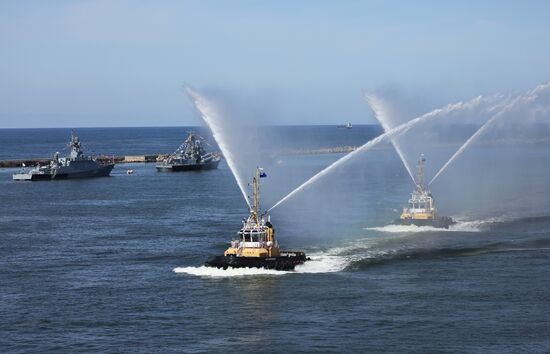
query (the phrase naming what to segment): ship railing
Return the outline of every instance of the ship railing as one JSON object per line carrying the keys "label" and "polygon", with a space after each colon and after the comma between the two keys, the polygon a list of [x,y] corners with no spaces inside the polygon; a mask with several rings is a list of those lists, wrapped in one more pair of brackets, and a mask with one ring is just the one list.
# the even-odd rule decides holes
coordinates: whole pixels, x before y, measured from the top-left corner
{"label": "ship railing", "polygon": [[260,248],[261,246],[261,242],[254,242],[244,241],[246,242],[241,242],[241,245],[243,245],[243,247],[250,248]]}

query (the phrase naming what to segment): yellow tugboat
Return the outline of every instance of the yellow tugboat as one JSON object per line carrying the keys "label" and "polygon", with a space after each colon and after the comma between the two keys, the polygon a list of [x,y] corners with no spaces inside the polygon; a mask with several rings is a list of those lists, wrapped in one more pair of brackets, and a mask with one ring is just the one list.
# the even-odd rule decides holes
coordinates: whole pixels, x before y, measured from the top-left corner
{"label": "yellow tugboat", "polygon": [[434,202],[433,197],[429,191],[424,187],[424,176],[423,165],[426,160],[423,154],[421,154],[417,162],[416,185],[415,189],[412,193],[408,203],[408,207],[405,207],[397,222],[398,224],[405,225],[430,226],[438,228],[444,228],[448,229],[450,225],[452,225],[456,223],[451,217],[438,215]]}
{"label": "yellow tugboat", "polygon": [[259,198],[259,179],[266,176],[262,169],[258,168],[253,178],[253,201],[250,213],[247,219],[243,219],[243,225],[237,235],[237,238],[231,241],[230,246],[225,252],[223,256],[216,256],[208,260],[205,264],[207,266],[226,269],[230,267],[233,268],[260,268],[280,270],[293,270],[297,264],[301,264],[308,260],[304,252],[296,251],[281,251],[275,236],[275,230],[266,212],[260,215]]}

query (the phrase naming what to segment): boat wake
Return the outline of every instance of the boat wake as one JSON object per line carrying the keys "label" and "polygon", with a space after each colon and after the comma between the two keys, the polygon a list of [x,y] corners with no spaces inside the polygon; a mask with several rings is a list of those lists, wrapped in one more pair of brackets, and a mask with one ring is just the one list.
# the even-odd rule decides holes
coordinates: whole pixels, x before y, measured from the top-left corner
{"label": "boat wake", "polygon": [[287,271],[282,271],[272,270],[260,268],[261,269],[253,268],[239,268],[237,269],[229,268],[225,270],[212,267],[202,266],[197,267],[177,267],[172,270],[176,273],[181,273],[195,276],[215,278],[249,276],[253,275],[257,276],[262,275],[267,275],[271,276],[282,275],[293,272]]}
{"label": "boat wake", "polygon": [[[311,260],[297,266],[294,271],[284,271],[250,268],[229,269],[225,270],[205,266],[193,267],[179,267],[174,269],[174,273],[179,273],[208,278],[219,278],[251,276],[278,276],[292,274],[315,274],[362,271],[374,266],[403,261],[460,257],[477,256],[496,253],[550,250],[550,239],[545,236],[532,239],[504,239],[500,237],[495,238],[491,231],[485,235],[478,235],[471,237],[465,233],[481,233],[490,231],[496,223],[496,229],[519,224],[534,227],[542,223],[550,223],[550,217],[545,217],[514,219],[503,217],[488,218],[483,220],[470,220],[457,218],[457,224],[446,230],[426,226],[422,227],[415,226],[389,225],[381,227],[364,228],[385,234],[366,236],[360,239],[344,242],[338,246],[323,250],[318,249],[307,252]],[[462,232],[463,234],[452,235],[436,234],[435,232]]]}
{"label": "boat wake", "polygon": [[295,268],[295,273],[327,273],[338,272],[344,269],[348,266],[349,262],[348,258],[337,254],[332,254],[329,252],[325,253],[313,254],[310,255],[311,260],[308,261],[303,264],[299,265]]}
{"label": "boat wake", "polygon": [[367,227],[363,229],[387,233],[408,233],[431,232],[480,232],[484,231],[492,224],[504,221],[498,218],[491,218],[484,220],[466,220],[456,219],[457,224],[452,225],[447,229],[428,226],[404,225],[398,225],[394,224],[378,227]]}
{"label": "boat wake", "polygon": [[446,258],[471,257],[498,253],[517,252],[550,251],[550,240],[542,240],[535,240],[524,242],[497,242],[479,245],[452,246],[444,247],[425,247],[405,249],[398,249],[373,257],[364,257],[350,262],[345,270],[348,271],[363,271],[369,269],[373,266],[387,264],[396,262],[416,260],[432,260]]}
{"label": "boat wake", "polygon": [[203,266],[195,267],[177,267],[172,270],[176,273],[179,273],[202,277],[214,278],[252,276],[278,276],[287,274],[326,273],[338,272],[346,268],[350,264],[346,257],[339,256],[330,252],[321,252],[308,255],[312,259],[296,267],[294,271],[281,271],[269,269],[245,268],[236,268],[238,269],[229,268],[225,270],[212,267]]}

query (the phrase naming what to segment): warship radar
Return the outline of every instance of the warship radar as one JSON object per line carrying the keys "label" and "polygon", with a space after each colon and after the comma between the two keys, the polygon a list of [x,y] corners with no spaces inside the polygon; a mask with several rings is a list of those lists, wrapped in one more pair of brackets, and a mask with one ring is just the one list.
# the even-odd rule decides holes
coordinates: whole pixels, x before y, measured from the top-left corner
{"label": "warship radar", "polygon": [[296,265],[302,264],[308,259],[304,252],[296,251],[280,251],[278,242],[275,237],[275,229],[266,212],[260,215],[259,198],[259,179],[266,176],[262,169],[258,168],[253,178],[252,184],[253,190],[253,201],[249,216],[243,220],[243,224],[235,239],[230,242],[230,247],[225,251],[223,256],[216,256],[208,260],[205,264],[206,266],[226,269],[230,267],[233,268],[260,268],[289,271],[294,269]]}
{"label": "warship radar", "polygon": [[24,164],[22,169],[13,175],[13,180],[20,181],[30,181],[41,180],[103,177],[109,176],[114,166],[113,162],[101,162],[90,156],[85,155],[82,150],[82,146],[80,141],[73,131],[68,146],[70,149],[70,156],[59,158],[59,152],[55,153],[53,158],[48,165],[42,166],[39,165],[33,168],[27,168]]}
{"label": "warship radar", "polygon": [[206,143],[204,139],[192,133],[191,133],[179,148],[165,159],[156,164],[157,171],[162,171],[166,172],[177,171],[203,170],[216,169],[220,161],[220,157],[212,153],[205,151],[203,147]]}
{"label": "warship radar", "polygon": [[448,229],[450,225],[452,225],[456,223],[451,217],[438,215],[434,202],[433,196],[431,194],[426,188],[424,184],[424,174],[423,165],[426,160],[423,154],[418,158],[415,185],[415,190],[411,193],[411,197],[408,202],[408,207],[405,207],[400,217],[396,222],[402,225],[430,226],[438,228],[444,228]]}

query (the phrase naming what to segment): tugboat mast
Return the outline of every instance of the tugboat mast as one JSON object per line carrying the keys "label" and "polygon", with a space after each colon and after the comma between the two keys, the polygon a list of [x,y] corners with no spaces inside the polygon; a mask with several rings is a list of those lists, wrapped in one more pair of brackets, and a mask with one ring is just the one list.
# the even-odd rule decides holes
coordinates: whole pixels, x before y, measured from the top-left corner
{"label": "tugboat mast", "polygon": [[252,182],[253,184],[253,200],[251,213],[255,222],[258,223],[259,221],[258,215],[259,213],[259,186],[260,170],[261,169],[257,168]]}
{"label": "tugboat mast", "polygon": [[425,161],[426,161],[424,154],[421,154],[418,159],[417,161],[416,182],[416,189],[419,193],[420,192],[424,191],[424,170],[423,166]]}

